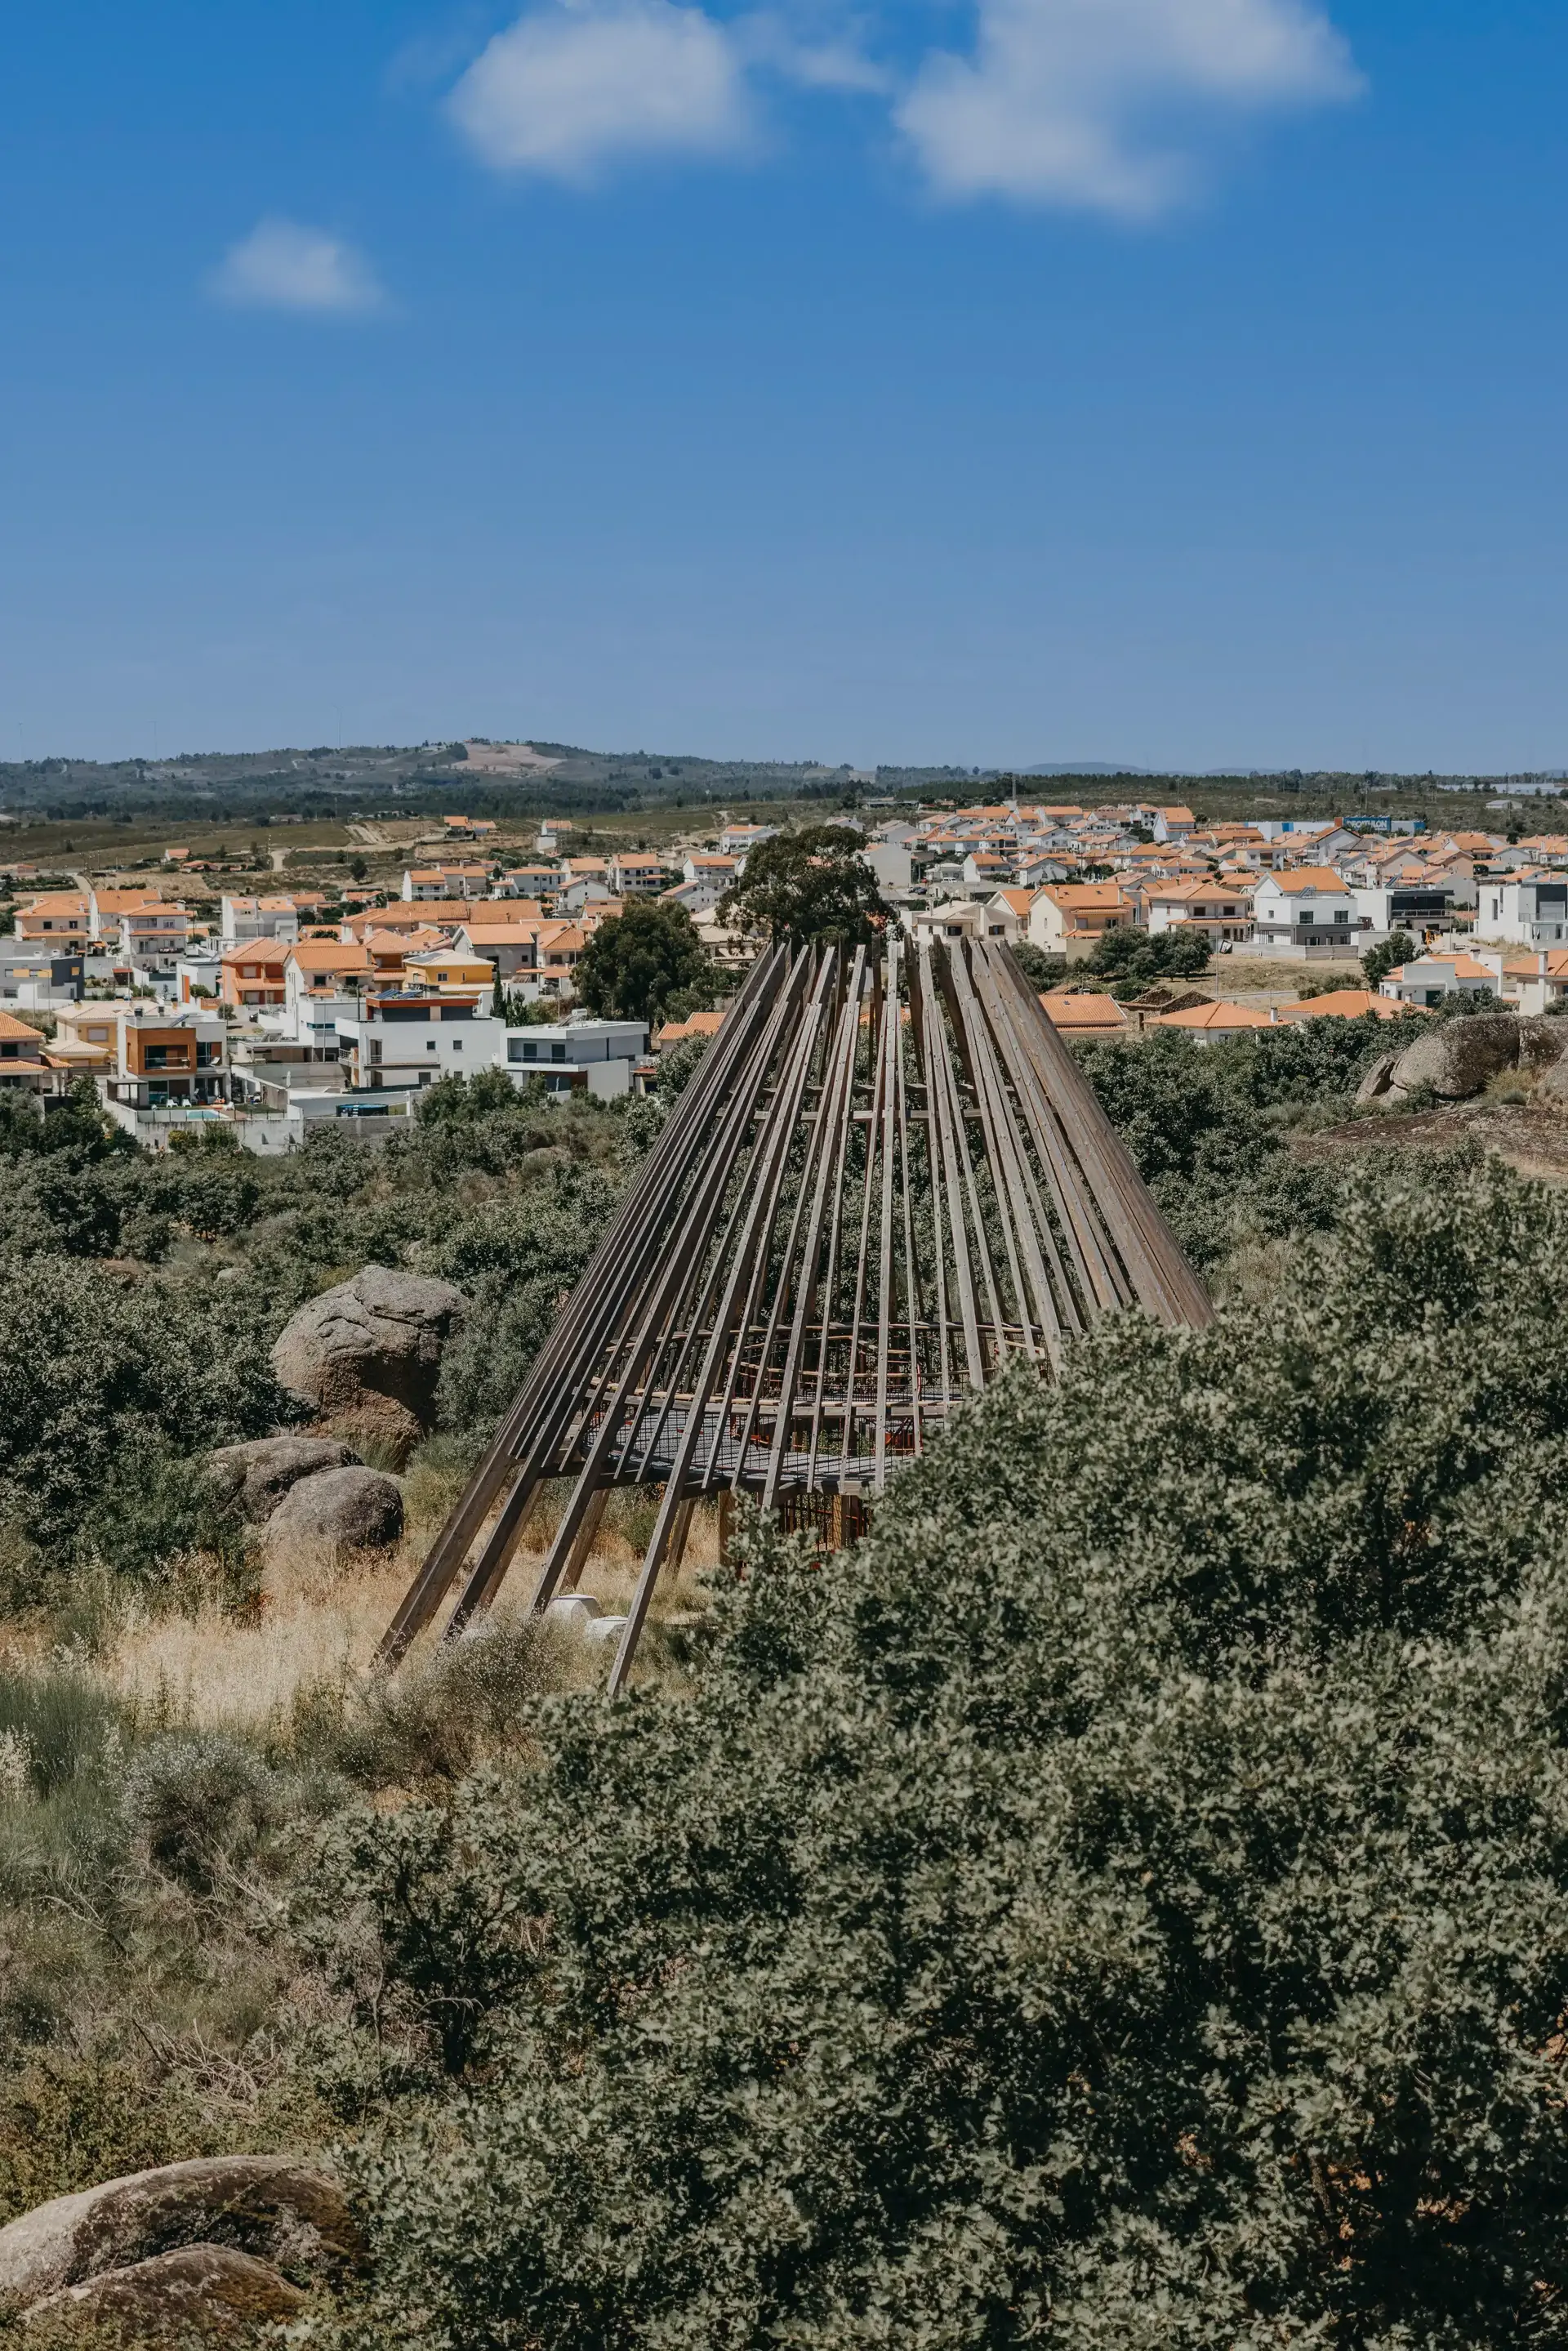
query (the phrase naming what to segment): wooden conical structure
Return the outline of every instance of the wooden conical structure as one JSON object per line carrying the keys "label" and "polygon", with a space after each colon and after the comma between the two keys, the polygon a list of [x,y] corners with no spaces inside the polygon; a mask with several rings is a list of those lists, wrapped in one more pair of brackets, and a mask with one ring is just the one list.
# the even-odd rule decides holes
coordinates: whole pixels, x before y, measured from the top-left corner
{"label": "wooden conical structure", "polygon": [[393,1665],[462,1580],[445,1633],[452,1636],[493,1602],[545,1480],[575,1481],[532,1595],[536,1611],[576,1584],[612,1487],[656,1485],[663,1494],[614,1666],[612,1693],[626,1683],[658,1576],[679,1559],[697,1499],[742,1489],[774,1509],[804,1496],[876,1496],[898,1458],[920,1453],[960,1400],[1022,1355],[1051,1377],[1064,1347],[1101,1314],[1136,1305],[1168,1323],[1207,1323],[1210,1303],[1099,1105],[1007,951],[984,941],[912,952],[893,941],[879,951],[775,948],[754,966],[384,1638],[381,1661]]}

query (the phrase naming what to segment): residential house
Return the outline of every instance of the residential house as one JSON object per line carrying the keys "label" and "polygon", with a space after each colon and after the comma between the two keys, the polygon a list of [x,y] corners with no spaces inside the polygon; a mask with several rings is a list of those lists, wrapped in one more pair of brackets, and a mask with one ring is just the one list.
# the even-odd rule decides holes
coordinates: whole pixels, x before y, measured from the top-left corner
{"label": "residential house", "polygon": [[720,834],[718,843],[720,852],[726,856],[743,860],[750,851],[764,841],[776,836],[779,828],[747,822],[736,822],[725,826]]}
{"label": "residential house", "polygon": [[118,945],[119,953],[139,967],[171,963],[187,947],[192,931],[189,912],[182,904],[146,897],[137,904],[122,907],[118,914]]}
{"label": "residential house", "polygon": [[507,1029],[504,1062],[509,1075],[522,1084],[537,1078],[551,1095],[580,1091],[600,1099],[614,1099],[630,1092],[634,1066],[646,1055],[648,1042],[648,1025],[637,1021],[583,1019],[551,1026]]}
{"label": "residential house", "polygon": [[1480,886],[1476,936],[1537,948],[1557,946],[1568,940],[1568,878],[1545,876],[1533,872],[1500,881],[1488,880]]}
{"label": "residential house", "polygon": [[1177,930],[1202,935],[1212,945],[1246,942],[1251,936],[1252,922],[1250,889],[1210,880],[1148,883],[1143,886],[1145,918],[1151,937]]}
{"label": "residential house", "polygon": [[493,836],[497,830],[495,821],[448,815],[443,820],[443,828],[446,840],[484,840]]}
{"label": "residential house", "polygon": [[350,1016],[360,995],[373,979],[370,952],[363,943],[321,940],[301,941],[289,949],[285,962],[285,1029],[307,1060],[336,1063],[341,1050],[336,1024],[340,1017]]}
{"label": "residential house", "polygon": [[531,921],[490,919],[488,908],[483,917],[476,914],[457,930],[453,946],[459,954],[487,962],[492,967],[492,978],[498,976],[504,985],[535,977],[538,969],[537,940],[541,931],[552,925],[537,915]]}
{"label": "residential house", "polygon": [[1518,973],[1515,984],[1518,1007],[1520,1013],[1537,1016],[1560,1010],[1568,1000],[1568,947],[1552,950],[1539,950],[1531,960],[1534,968]]}
{"label": "residential house", "polygon": [[44,1040],[40,1030],[10,1013],[0,1010],[0,1093],[9,1095],[21,1091],[38,1092],[53,1087],[53,1073],[46,1058]]}
{"label": "residential house", "polygon": [[32,1008],[40,1008],[80,999],[83,992],[84,950],[67,945],[19,943],[0,938],[0,1000]]}
{"label": "residential house", "polygon": [[421,943],[431,943],[423,935],[434,934],[434,943],[439,943],[441,935],[466,922],[473,911],[470,903],[460,899],[410,904],[398,900],[381,908],[369,908],[343,919],[340,935],[347,939],[365,940],[371,932],[400,935],[410,939],[420,936]]}
{"label": "residential house", "polygon": [[1492,997],[1498,992],[1496,973],[1487,965],[1460,952],[1450,956],[1428,955],[1417,957],[1389,970],[1378,984],[1378,994],[1402,1004],[1426,1008],[1435,1006],[1452,996]]}
{"label": "residential house", "polygon": [[608,861],[607,882],[610,892],[624,898],[656,895],[669,884],[670,872],[660,859],[645,853],[617,853]]}
{"label": "residential house", "polygon": [[997,891],[983,903],[981,935],[1012,943],[1027,938],[1030,909],[1035,893],[1028,888],[1005,887]]}
{"label": "residential house", "polygon": [[683,905],[694,917],[711,911],[729,890],[737,877],[736,861],[719,855],[701,854],[687,858],[682,880],[662,894],[666,901]]}
{"label": "residential house", "polygon": [[292,895],[277,894],[264,896],[223,894],[220,902],[220,937],[224,946],[249,943],[257,939],[269,939],[291,945],[299,937],[300,911]]}
{"label": "residential house", "polygon": [[1260,876],[1253,891],[1253,946],[1255,951],[1307,959],[1358,954],[1364,925],[1350,888],[1332,868],[1309,866]]}
{"label": "residential house", "polygon": [[1366,988],[1346,987],[1293,1003],[1277,1006],[1274,1018],[1281,1022],[1325,1018],[1355,1019],[1370,1014],[1383,1019],[1397,1019],[1409,1008]]}
{"label": "residential house", "polygon": [[1352,900],[1357,918],[1367,935],[1366,944],[1379,944],[1397,931],[1405,931],[1422,942],[1452,925],[1453,887],[1441,876],[1428,873],[1403,880],[1352,888]]}
{"label": "residential house", "polygon": [[402,877],[401,896],[404,902],[439,900],[456,897],[470,899],[487,897],[491,885],[490,867],[483,864],[441,862],[429,867],[406,870]]}
{"label": "residential house", "polygon": [[722,1008],[695,1012],[683,1021],[663,1023],[653,1039],[654,1050],[660,1054],[676,1045],[695,1037],[710,1039],[716,1035],[724,1017]]}
{"label": "residential house", "polygon": [[84,1069],[94,1076],[106,1108],[134,1132],[137,1113],[155,1110],[207,1108],[228,1101],[230,1090],[226,1022],[220,1009],[198,1006],[172,1007],[124,998],[79,1004],[58,1013],[52,1056],[62,1071]]}
{"label": "residential house", "polygon": [[236,944],[223,950],[221,959],[221,995],[224,1003],[254,1011],[283,1006],[286,998],[286,969],[290,947],[277,939],[264,937]]}
{"label": "residential house", "polygon": [[1040,1001],[1054,1027],[1064,1039],[1088,1040],[1119,1038],[1129,1034],[1134,1027],[1123,1007],[1110,995],[1058,988],[1041,995]]}
{"label": "residential house", "polygon": [[405,985],[439,993],[464,992],[474,989],[493,990],[496,976],[493,965],[485,958],[451,946],[420,950],[404,956]]}
{"label": "residential house", "polygon": [[473,1074],[499,1057],[505,1025],[483,1009],[481,991],[448,995],[429,990],[370,990],[348,1014],[339,1014],[337,1023],[345,1082],[352,1090],[418,1090],[444,1076]]}
{"label": "residential house", "polygon": [[1032,898],[1028,931],[1029,942],[1049,953],[1063,954],[1070,961],[1085,959],[1108,930],[1133,925],[1134,906],[1117,883],[1046,884]]}
{"label": "residential house", "polygon": [[1219,1000],[1150,1017],[1149,1028],[1172,1029],[1189,1036],[1196,1045],[1202,1046],[1273,1026],[1269,1011],[1231,1001]]}
{"label": "residential house", "polygon": [[86,895],[68,893],[50,893],[35,896],[28,904],[18,911],[15,919],[15,933],[18,941],[86,946],[91,935],[90,904]]}

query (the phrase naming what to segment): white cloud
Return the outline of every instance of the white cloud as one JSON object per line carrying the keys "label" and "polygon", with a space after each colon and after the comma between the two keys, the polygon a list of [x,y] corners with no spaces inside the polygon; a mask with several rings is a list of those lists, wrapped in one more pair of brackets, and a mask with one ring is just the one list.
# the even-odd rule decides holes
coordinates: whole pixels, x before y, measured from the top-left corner
{"label": "white cloud", "polygon": [[884,93],[893,88],[893,76],[867,55],[854,37],[805,38],[784,17],[767,11],[736,20],[733,30],[738,46],[748,63],[768,68],[803,89],[844,93]]}
{"label": "white cloud", "polygon": [[219,299],[233,306],[320,314],[365,313],[383,307],[384,296],[369,264],[353,246],[326,232],[276,217],[264,219],[250,235],[232,247],[211,279],[211,289]]}
{"label": "white cloud", "polygon": [[494,167],[582,181],[623,154],[732,152],[745,143],[751,123],[742,57],[729,32],[697,8],[672,5],[672,0],[552,0],[493,38],[456,86],[448,103],[455,122],[482,159]]}
{"label": "white cloud", "polygon": [[1363,87],[1345,44],[1313,0],[980,0],[978,37],[972,58],[935,52],[927,58],[895,114],[936,188],[956,197],[994,194],[1099,210],[1134,219],[1153,216],[1181,198],[1194,176],[1190,147],[1171,141],[1172,128],[1199,114],[1348,99]]}

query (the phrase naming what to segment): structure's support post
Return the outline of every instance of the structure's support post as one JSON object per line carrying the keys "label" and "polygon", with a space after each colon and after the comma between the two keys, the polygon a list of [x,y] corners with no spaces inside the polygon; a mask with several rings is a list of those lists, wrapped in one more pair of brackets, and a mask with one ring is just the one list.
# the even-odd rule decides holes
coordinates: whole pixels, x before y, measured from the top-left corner
{"label": "structure's support post", "polygon": [[560,1593],[570,1593],[577,1590],[583,1570],[590,1555],[603,1520],[611,1489],[605,1487],[598,1489],[589,1501],[573,1542],[558,1587]]}
{"label": "structure's support post", "polygon": [[718,1549],[720,1564],[726,1567],[730,1562],[730,1549],[734,1531],[737,1514],[737,1498],[733,1489],[722,1488],[718,1492]]}
{"label": "structure's support post", "polygon": [[469,1581],[441,1635],[442,1642],[456,1639],[474,1615],[486,1610],[505,1575],[546,1482],[542,1476],[520,1476],[485,1544]]}
{"label": "structure's support post", "polygon": [[697,1498],[691,1497],[681,1501],[675,1514],[666,1563],[670,1576],[673,1580],[679,1577],[682,1566],[696,1509]]}

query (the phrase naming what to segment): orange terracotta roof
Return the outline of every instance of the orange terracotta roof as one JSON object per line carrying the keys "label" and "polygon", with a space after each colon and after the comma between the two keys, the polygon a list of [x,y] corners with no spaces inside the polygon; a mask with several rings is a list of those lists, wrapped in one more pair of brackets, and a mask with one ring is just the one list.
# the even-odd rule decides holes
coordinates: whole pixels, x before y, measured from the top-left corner
{"label": "orange terracotta roof", "polygon": [[1381,1019],[1401,1019],[1412,1008],[1364,989],[1345,988],[1292,1005],[1282,1005],[1278,1008],[1279,1020],[1297,1020],[1324,1017],[1354,1019],[1370,1012]]}
{"label": "orange terracotta roof", "polygon": [[1150,1025],[1207,1033],[1240,1031],[1273,1026],[1268,1011],[1226,1000],[1218,1000],[1211,1003],[1154,1016]]}
{"label": "orange terracotta roof", "polygon": [[1063,988],[1042,995],[1040,1000],[1055,1028],[1067,1031],[1111,1033],[1124,1032],[1128,1025],[1126,1013],[1115,998],[1107,995],[1070,992]]}

